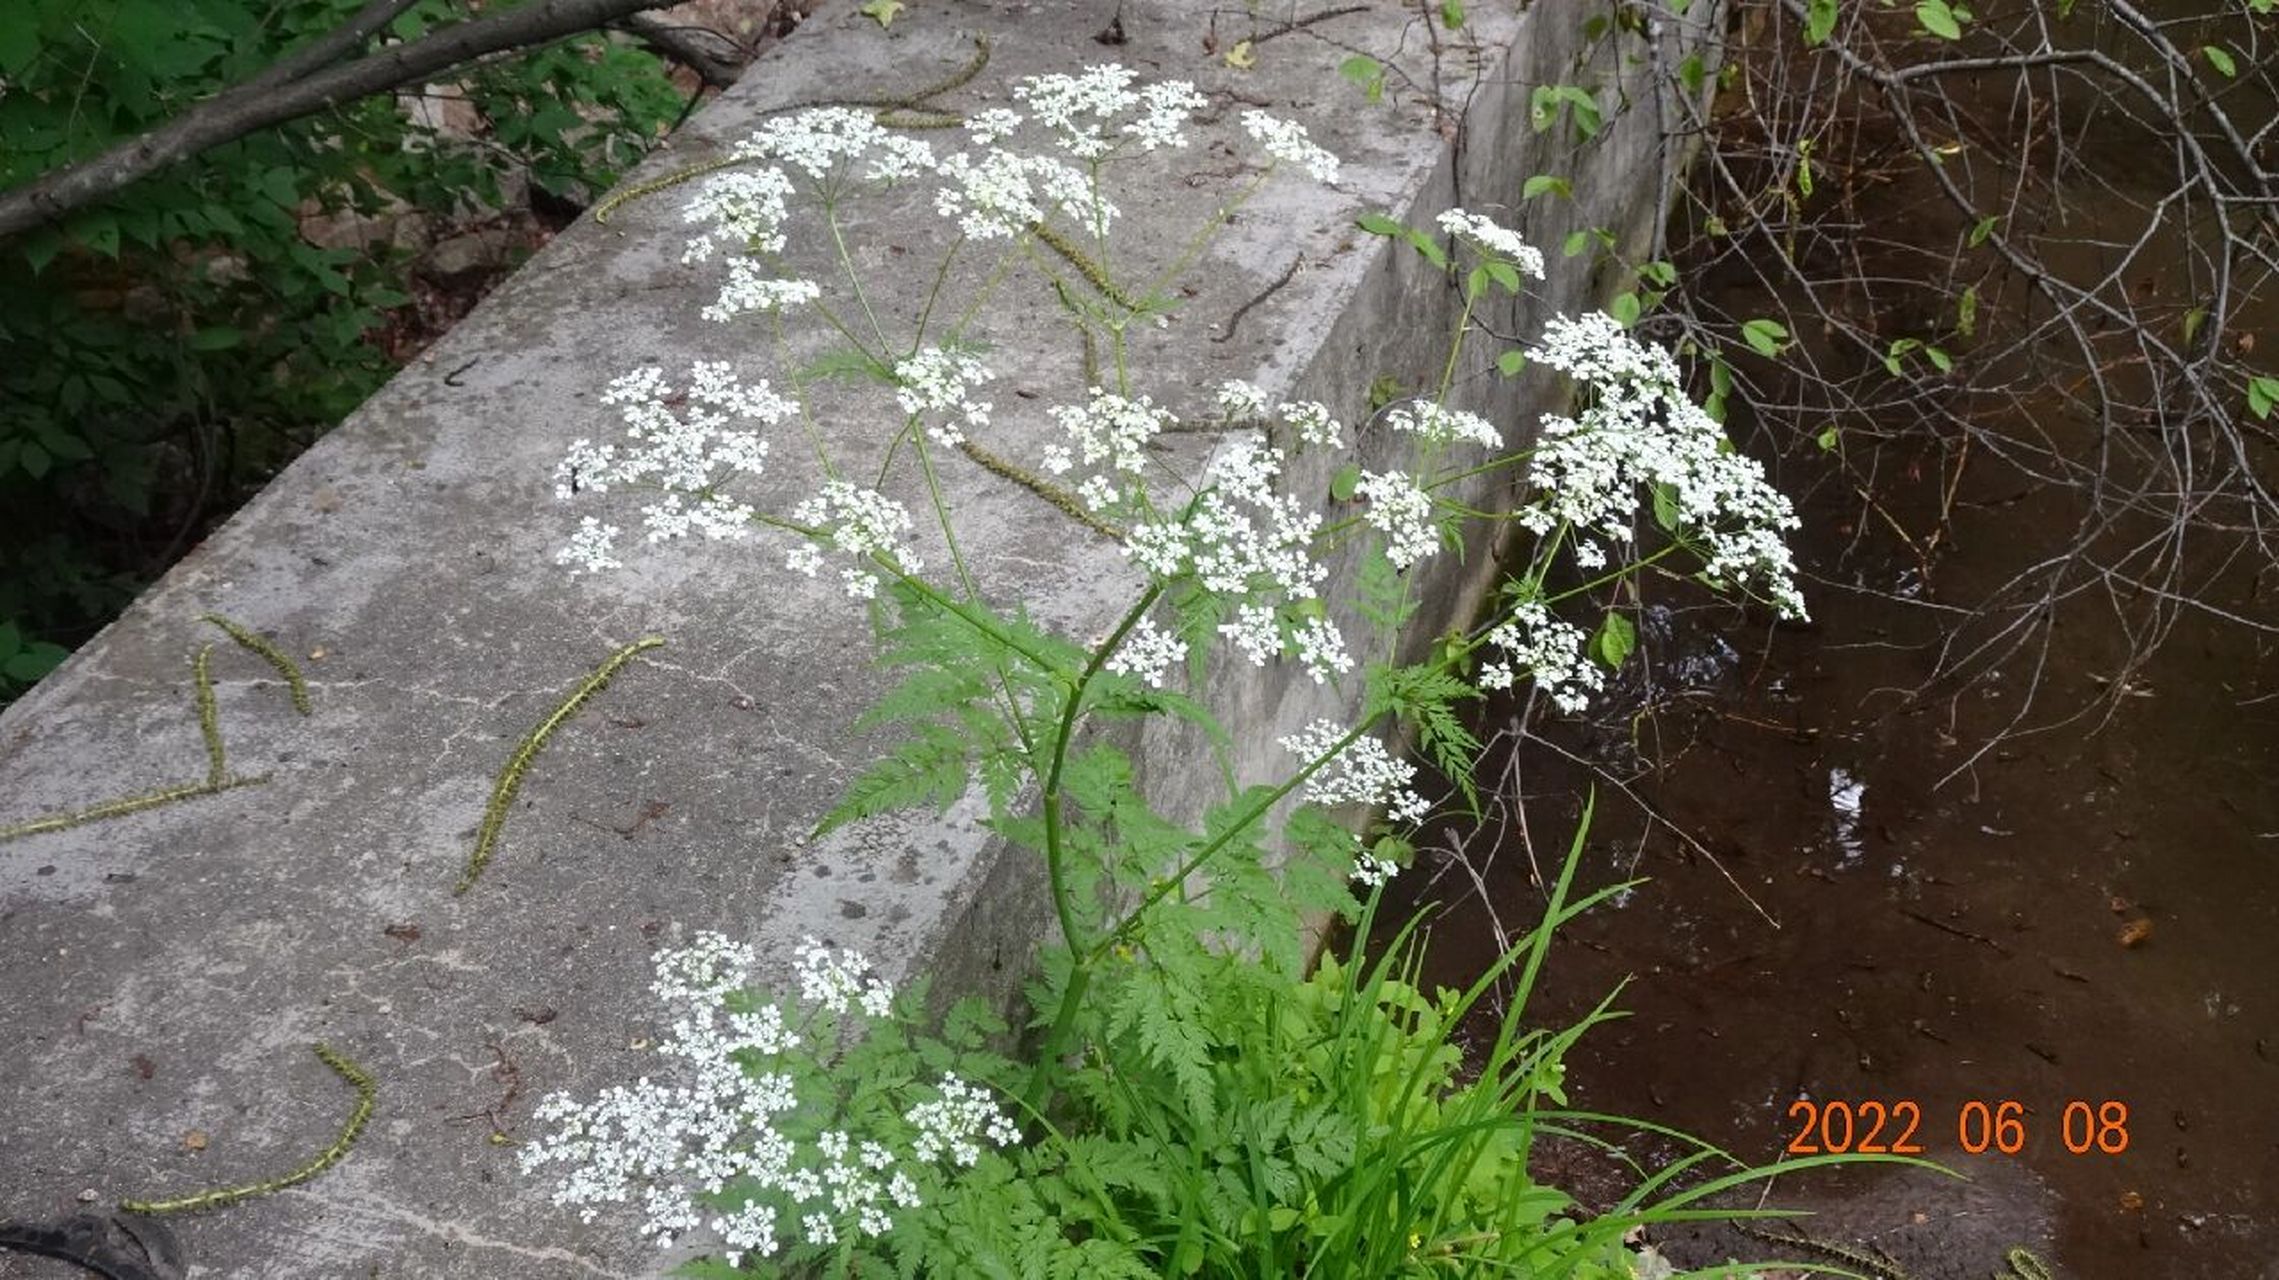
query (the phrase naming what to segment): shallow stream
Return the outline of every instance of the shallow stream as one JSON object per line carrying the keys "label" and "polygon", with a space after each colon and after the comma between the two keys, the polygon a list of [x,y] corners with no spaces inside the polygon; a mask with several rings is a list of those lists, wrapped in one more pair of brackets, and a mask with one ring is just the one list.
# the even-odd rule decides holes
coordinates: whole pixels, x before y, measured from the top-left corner
{"label": "shallow stream", "polygon": [[[1459,986],[1493,959],[1495,931],[1530,927],[1592,786],[1599,800],[1580,878],[1586,888],[1644,875],[1648,883],[1568,927],[1556,942],[1530,1025],[1567,1025],[1628,978],[1617,1004],[1632,1016],[1588,1035],[1568,1062],[1572,1105],[1682,1128],[1753,1162],[1775,1162],[1816,1114],[1810,1145],[1845,1137],[1839,1103],[1863,1144],[1874,1109],[1919,1111],[1916,1145],[1970,1182],[1890,1166],[1780,1179],[1769,1203],[1821,1211],[1781,1231],[1886,1250],[1914,1280],[1985,1279],[2023,1245],[2079,1280],[2279,1276],[2279,800],[2279,660],[2247,630],[2193,616],[2100,714],[2036,735],[2010,728],[2027,681],[2040,680],[2032,724],[2107,695],[2126,648],[2111,628],[2062,619],[2039,666],[2023,658],[1972,688],[1919,695],[1944,618],[1925,598],[1973,599],[2057,512],[1987,467],[1961,488],[1948,553],[1931,570],[1855,535],[1861,504],[1832,485],[1803,507],[1812,625],[1743,631],[1735,611],[1648,609],[1651,678],[1632,678],[1634,718],[1592,728],[1535,724],[1521,741],[1516,704],[1490,706],[1480,727],[1504,733],[1481,778],[1524,800],[1524,817],[1428,839],[1410,890],[1447,906],[1435,925],[1430,973]],[[1669,1252],[1684,1263],[1810,1255],[1727,1231],[1677,1237]],[[1609,1199],[1618,1185],[1604,1162],[1551,1150],[1544,1175]],[[1626,1145],[1649,1168],[1681,1149],[1642,1138]],[[2242,593],[2274,588],[2273,573],[2240,572]]]}

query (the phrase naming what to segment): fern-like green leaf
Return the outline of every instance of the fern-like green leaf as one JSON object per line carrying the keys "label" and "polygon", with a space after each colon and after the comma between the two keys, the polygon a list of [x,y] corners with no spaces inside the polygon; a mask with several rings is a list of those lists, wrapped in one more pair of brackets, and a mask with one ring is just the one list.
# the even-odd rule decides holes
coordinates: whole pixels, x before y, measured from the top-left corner
{"label": "fern-like green leaf", "polygon": [[851,822],[874,816],[930,804],[939,812],[946,812],[965,792],[970,779],[967,744],[959,734],[941,725],[921,726],[918,736],[869,768],[849,786],[845,795],[817,826],[812,836],[821,837]]}

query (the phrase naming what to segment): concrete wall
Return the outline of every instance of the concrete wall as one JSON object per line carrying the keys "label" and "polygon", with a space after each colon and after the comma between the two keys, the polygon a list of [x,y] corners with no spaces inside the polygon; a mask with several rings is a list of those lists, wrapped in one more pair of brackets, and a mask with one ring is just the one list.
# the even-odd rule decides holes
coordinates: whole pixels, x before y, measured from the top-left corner
{"label": "concrete wall", "polygon": [[[689,930],[722,929],[783,953],[804,933],[868,950],[890,973],[932,972],[953,989],[1010,992],[1048,926],[1038,868],[992,845],[967,810],[872,823],[809,848],[798,840],[884,742],[846,727],[880,688],[865,620],[832,587],[784,574],[771,547],[636,549],[625,573],[570,581],[549,560],[581,510],[552,502],[549,470],[571,438],[615,433],[597,396],[609,377],[638,364],[743,358],[757,331],[698,321],[716,277],[680,263],[679,194],[665,192],[575,226],[146,594],[129,613],[0,719],[0,826],[205,776],[189,658],[208,639],[231,770],[269,780],[0,846],[0,1217],[57,1218],[83,1205],[239,1183],[293,1168],[332,1139],[351,1095],[308,1051],[322,1039],[378,1077],[379,1111],[349,1158],[306,1186],[175,1222],[197,1276],[649,1276],[665,1264],[618,1219],[581,1226],[515,1170],[510,1142],[544,1092],[592,1090],[652,1069],[648,955]],[[906,89],[958,67],[985,33],[995,56],[953,106],[1000,101],[1011,77],[1113,59],[1235,96],[1195,149],[1167,155],[1122,197],[1131,253],[1156,260],[1239,182],[1237,117],[1249,99],[1305,124],[1347,164],[1335,190],[1278,177],[1192,272],[1173,327],[1139,338],[1140,390],[1197,415],[1228,376],[1362,420],[1373,378],[1429,383],[1454,318],[1452,289],[1414,253],[1352,229],[1372,209],[1423,222],[1452,203],[1497,210],[1552,252],[1552,278],[1531,309],[1591,306],[1609,282],[1554,249],[1572,226],[1608,225],[1634,241],[1653,225],[1667,156],[1649,91],[1620,107],[1639,43],[1587,44],[1588,4],[1540,0],[1524,16],[1485,3],[1439,44],[1412,6],[1342,15],[1260,45],[1248,71],[1204,55],[1277,23],[1160,0],[1123,5],[1124,46],[1096,44],[1111,5],[913,4],[889,31],[834,9],[781,45],[635,177],[650,178],[720,153],[772,105],[826,94]],[[945,480],[989,590],[1081,638],[1112,622],[1131,577],[1112,545],[1075,529],[1027,491],[954,457]],[[1029,279],[1002,288],[980,327],[994,347],[997,452],[1028,460],[1049,436],[1044,406],[1081,396],[1077,343]],[[1286,768],[1273,739],[1316,716],[1347,719],[1359,685],[1324,691],[1295,671],[1226,670],[1212,685],[1246,781]],[[492,784],[519,739],[616,648],[647,633],[665,636],[554,737],[524,783],[492,865],[471,893],[452,896]],[[1520,434],[1559,392],[1541,376],[1499,380],[1475,343],[1456,400]],[[1588,147],[1530,127],[1529,89],[1557,82],[1607,85],[1608,130]],[[198,619],[214,610],[270,635],[309,672],[316,714],[296,717],[269,669]],[[1170,736],[1140,744],[1149,782],[1173,809],[1195,810],[1217,776],[1205,757]],[[932,218],[891,201],[852,213],[882,275],[896,277],[895,234],[924,261]],[[1491,563],[1432,561],[1422,634],[1471,616]],[[830,418],[849,457],[874,457],[888,399],[851,392]],[[1389,105],[1369,107],[1333,69],[1354,48],[1397,65]],[[1520,182],[1537,171],[1569,176],[1578,201],[1519,203]],[[1304,266],[1218,342],[1223,322],[1296,259]],[[1336,460],[1316,454],[1298,466],[1297,491],[1325,493]],[[1380,431],[1360,442],[1367,465],[1389,466],[1397,444]],[[0,1277],[68,1273],[2,1252]],[[1188,467],[1224,441],[1198,432],[1175,444]],[[782,467],[773,498],[788,504],[809,481]],[[876,301],[907,305],[923,280],[903,280]],[[1436,88],[1453,113],[1439,121],[1418,99]]]}

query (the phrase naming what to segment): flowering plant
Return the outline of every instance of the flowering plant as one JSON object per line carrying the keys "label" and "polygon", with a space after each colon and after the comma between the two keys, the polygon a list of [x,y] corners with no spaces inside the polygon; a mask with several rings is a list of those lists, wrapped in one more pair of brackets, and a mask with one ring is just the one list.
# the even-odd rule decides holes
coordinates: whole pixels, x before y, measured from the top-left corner
{"label": "flowering plant", "polygon": [[[656,1237],[707,1227],[727,1248],[708,1272],[805,1261],[860,1275],[1393,1274],[1477,1262],[1583,1276],[1628,1276],[1621,1236],[1679,1197],[1593,1220],[1525,1174],[1539,1104],[1561,1101],[1558,1059],[1573,1036],[1519,1032],[1516,1002],[1485,1068],[1463,1085],[1450,1028],[1486,989],[1431,1000],[1414,988],[1413,952],[1307,966],[1308,916],[1364,916],[1432,806],[1394,739],[1408,736],[1451,777],[1463,778],[1477,749],[1456,704],[1531,678],[1562,708],[1580,710],[1628,645],[1595,644],[1557,610],[1641,574],[1695,561],[1700,580],[1801,613],[1782,533],[1795,522],[1786,502],[1685,395],[1675,361],[1602,315],[1555,318],[1526,357],[1573,380],[1581,409],[1541,424],[1540,444],[1514,448],[1494,422],[1448,403],[1475,302],[1544,277],[1543,256],[1484,214],[1450,209],[1437,222],[1471,268],[1440,386],[1370,419],[1407,445],[1401,469],[1341,471],[1327,512],[1285,484],[1296,451],[1350,448],[1333,409],[1230,381],[1216,394],[1221,443],[1194,475],[1177,474],[1159,447],[1183,423],[1136,385],[1132,332],[1169,321],[1166,290],[1242,203],[1285,168],[1332,182],[1338,163],[1297,125],[1252,111],[1240,123],[1260,150],[1257,176],[1144,284],[1118,279],[1109,180],[1126,161],[1186,144],[1204,98],[1182,81],[1143,85],[1114,66],[1018,82],[1013,106],[974,113],[955,152],[891,132],[865,113],[826,109],[770,120],[687,202],[688,262],[722,264],[711,320],[757,319],[777,342],[776,381],[747,381],[727,363],[633,370],[608,389],[624,438],[573,443],[556,473],[557,495],[582,502],[637,489],[646,540],[777,538],[785,566],[869,602],[900,683],[870,718],[908,726],[909,740],[852,783],[818,831],[980,788],[997,835],[1041,857],[1058,927],[1030,996],[1041,1032],[1023,1064],[991,1055],[970,1006],[932,1032],[852,955],[801,952],[802,1013],[745,990],[752,954],[719,937],[660,957],[658,991],[679,1018],[663,1052],[687,1061],[687,1083],[642,1084],[544,1110],[560,1133],[527,1149],[527,1164],[569,1166],[556,1198],[578,1208],[641,1197]],[[1291,766],[1271,781],[1231,778],[1198,827],[1159,813],[1098,721],[1163,714],[1217,727],[1193,697],[1221,645],[1237,660],[1341,689],[1358,674],[1358,720],[1319,720],[1280,739]],[[1120,549],[1131,570],[1129,604],[1105,635],[1078,643],[993,600],[965,552],[936,465],[953,450],[1019,482]],[[992,372],[968,330],[979,303],[947,321],[943,286],[966,255],[979,255],[985,291],[1026,270],[1043,278],[1085,340],[1088,387],[1048,412],[1057,437],[1023,465],[990,454]],[[1486,523],[1533,537],[1493,616],[1403,666],[1392,642],[1416,608],[1405,573]],[[871,192],[916,187],[950,229],[936,283],[899,337],[859,271],[842,211]],[[912,468],[932,501],[924,517],[839,462],[817,387],[841,375],[889,386],[901,415],[879,472]],[[795,428],[820,466],[811,494],[772,510],[746,487],[778,464],[768,435]],[[559,559],[579,573],[618,568],[621,527],[586,514]],[[795,209],[810,209],[836,256],[831,288],[791,267]],[[1501,515],[1459,501],[1462,485],[1495,472],[1526,480],[1530,496]],[[817,364],[788,358],[790,319],[808,316],[845,345]],[[1573,912],[1563,879],[1543,926],[1507,959],[1531,981],[1550,927]],[[1359,606],[1323,597],[1342,556],[1359,563]],[[1365,837],[1335,819],[1375,814]]]}

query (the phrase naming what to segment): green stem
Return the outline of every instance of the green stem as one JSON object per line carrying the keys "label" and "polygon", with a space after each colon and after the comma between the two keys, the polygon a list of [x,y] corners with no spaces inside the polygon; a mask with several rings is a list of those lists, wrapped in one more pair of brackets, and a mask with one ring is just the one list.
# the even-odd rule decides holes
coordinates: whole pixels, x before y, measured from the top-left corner
{"label": "green stem", "polygon": [[862,284],[860,273],[853,262],[836,215],[836,201],[827,198],[823,203],[826,220],[842,268],[846,274],[853,292],[878,341],[879,350],[883,353],[892,348],[869,302]]}
{"label": "green stem", "polygon": [[912,354],[923,344],[927,325],[942,293],[950,270],[965,237],[961,234],[949,247],[943,256],[942,261],[916,323]]}
{"label": "green stem", "polygon": [[1464,292],[1464,304],[1461,308],[1435,399],[1435,404],[1444,404],[1452,384],[1461,351],[1470,327],[1471,308],[1476,296],[1468,286]]}
{"label": "green stem", "polygon": [[1139,904],[1097,942],[1082,960],[1087,964],[1095,962],[1126,937],[1145,912],[1181,887],[1186,878],[1200,870],[1239,835],[1247,831],[1273,808],[1361,737],[1377,718],[1373,715],[1346,733],[1328,752],[1317,758],[1283,784],[1257,800],[1222,831],[1148,893]]}
{"label": "green stem", "polygon": [[1212,217],[1206,220],[1173,260],[1142,292],[1142,298],[1159,294],[1188,269],[1207,245],[1211,237],[1232,218],[1233,214],[1257,194],[1278,167],[1278,162],[1269,165],[1246,189],[1217,209]]}
{"label": "green stem", "polygon": [[1068,983],[1024,1095],[1028,1106],[1041,1113],[1053,1098],[1052,1075],[1089,985],[1090,969],[1100,954],[1085,948],[1067,875],[1062,789],[1068,752],[1083,708],[1083,696],[1109,659],[1161,595],[1161,586],[1150,585],[1106,639],[1094,648],[1086,667],[1069,692],[1052,745],[1052,758],[1044,784],[1042,801],[1049,882],[1063,942],[1072,959]]}

